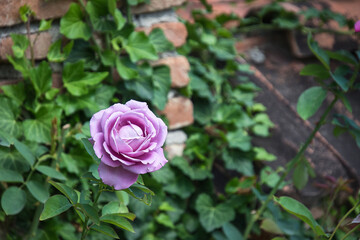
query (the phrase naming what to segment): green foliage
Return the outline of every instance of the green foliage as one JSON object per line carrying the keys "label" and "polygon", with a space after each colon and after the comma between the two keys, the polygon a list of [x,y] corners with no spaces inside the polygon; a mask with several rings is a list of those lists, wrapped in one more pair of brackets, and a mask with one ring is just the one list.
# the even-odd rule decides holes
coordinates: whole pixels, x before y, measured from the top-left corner
{"label": "green foliage", "polygon": [[26,202],[26,193],[22,189],[13,186],[5,190],[6,191],[2,194],[1,201],[1,206],[4,211],[6,215],[15,215],[22,211],[22,210],[25,206]]}
{"label": "green foliage", "polygon": [[297,111],[301,117],[305,120],[307,119],[316,113],[322,104],[326,97],[327,93],[327,91],[321,87],[311,87],[302,93],[299,98],[297,106]]}

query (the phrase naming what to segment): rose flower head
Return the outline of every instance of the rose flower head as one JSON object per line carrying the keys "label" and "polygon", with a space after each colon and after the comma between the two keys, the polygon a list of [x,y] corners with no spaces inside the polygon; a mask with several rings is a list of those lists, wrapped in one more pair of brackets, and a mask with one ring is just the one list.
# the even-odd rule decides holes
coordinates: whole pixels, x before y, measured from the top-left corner
{"label": "rose flower head", "polygon": [[149,109],[146,103],[133,100],[129,100],[126,104],[115,104],[108,108],[100,111],[94,114],[90,121],[90,130],[95,153],[101,160],[98,170],[100,177],[105,184],[112,186],[117,190],[126,189],[136,182],[138,175],[155,171],[164,166],[167,162],[162,149],[167,133],[167,127],[161,119],[155,116],[153,112]]}
{"label": "rose flower head", "polygon": [[358,20],[355,24],[354,26],[355,32],[360,32],[360,20]]}

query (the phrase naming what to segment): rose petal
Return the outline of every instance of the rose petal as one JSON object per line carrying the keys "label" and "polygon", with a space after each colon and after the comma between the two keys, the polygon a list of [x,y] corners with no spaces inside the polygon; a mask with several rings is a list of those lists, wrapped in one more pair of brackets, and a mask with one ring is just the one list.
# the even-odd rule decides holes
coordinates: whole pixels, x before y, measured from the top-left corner
{"label": "rose petal", "polygon": [[[123,166],[126,170],[130,171],[136,174],[144,174],[150,172],[156,171],[162,167],[168,162],[165,158],[162,147],[158,149],[154,150],[146,154],[144,154],[138,157],[139,160],[141,160],[141,163],[138,163],[131,166]],[[142,164],[146,162],[153,162],[150,164]]]}
{"label": "rose petal", "polygon": [[104,130],[105,124],[106,122],[113,113],[124,113],[131,110],[128,106],[121,104],[115,104],[113,105],[104,111],[101,121],[102,130],[103,128]]}
{"label": "rose petal", "polygon": [[[117,164],[117,166],[121,165],[121,163],[127,165],[131,165],[136,164],[131,161],[129,161],[129,159],[124,158],[123,159],[121,154],[118,154],[111,149],[107,145],[105,141],[103,144],[103,147],[106,152],[107,156],[109,156],[111,160]],[[111,164],[107,164],[107,162],[104,163],[108,165],[111,166],[112,166]],[[116,163],[120,163],[118,164]]]}
{"label": "rose petal", "polygon": [[90,121],[90,132],[92,137],[94,138],[94,137],[97,133],[102,132],[101,123],[101,119],[105,110],[101,110],[93,115]]}
{"label": "rose petal", "polygon": [[145,102],[140,102],[135,100],[131,100],[129,101],[125,104],[125,105],[131,108],[131,109],[135,109],[148,108],[147,103]]}
{"label": "rose petal", "polygon": [[110,167],[101,162],[98,169],[100,177],[105,184],[112,186],[117,190],[120,190],[128,188],[133,184],[135,183],[139,175],[132,172],[127,171],[123,168],[121,166],[116,168]]}
{"label": "rose petal", "polygon": [[106,151],[103,145],[104,143],[107,144],[104,142],[104,138],[103,133],[97,133],[93,139],[94,141],[94,146],[93,144],[94,151],[97,157],[101,159],[101,162],[103,162],[107,165],[111,166],[112,167],[117,167],[121,165],[121,162],[119,161],[113,161],[109,155]]}

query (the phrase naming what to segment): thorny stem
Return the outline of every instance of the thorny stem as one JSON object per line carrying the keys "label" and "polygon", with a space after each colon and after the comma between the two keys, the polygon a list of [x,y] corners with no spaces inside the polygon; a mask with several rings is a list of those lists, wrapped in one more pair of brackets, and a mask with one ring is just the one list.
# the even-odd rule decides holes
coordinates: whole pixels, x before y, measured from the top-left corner
{"label": "thorny stem", "polygon": [[[336,232],[348,216],[351,213],[360,205],[360,201],[359,201],[353,206],[354,207],[350,209],[341,219],[335,228],[329,239],[330,240],[332,240],[335,235]],[[345,235],[343,239],[353,232],[353,230],[352,230],[347,234]]]}
{"label": "thorny stem", "polygon": [[270,193],[267,198],[262,204],[258,211],[252,216],[250,221],[245,230],[244,237],[244,239],[247,239],[251,231],[253,226],[258,219],[259,219],[266,208],[268,203],[270,202],[282,183],[293,168],[299,161],[307,148],[314,138],[316,134],[319,130],[321,126],[325,123],[326,118],[336,102],[337,102],[339,96],[335,96],[335,97],[331,103],[322,115],[319,122],[317,124],[315,128],[307,139],[305,143],[298,152],[295,157],[291,160],[287,166],[286,170],[278,181],[275,186]]}

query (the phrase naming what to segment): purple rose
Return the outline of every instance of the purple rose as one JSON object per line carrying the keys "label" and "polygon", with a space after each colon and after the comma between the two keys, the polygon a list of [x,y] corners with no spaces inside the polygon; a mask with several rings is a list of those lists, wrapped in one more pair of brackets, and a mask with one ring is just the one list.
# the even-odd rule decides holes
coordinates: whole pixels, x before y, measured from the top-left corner
{"label": "purple rose", "polygon": [[354,26],[355,32],[360,32],[360,20],[358,20],[355,24]]}
{"label": "purple rose", "polygon": [[125,105],[121,104],[116,104],[104,110],[102,110],[93,115],[90,121],[90,130],[95,153],[101,160],[98,170],[101,178],[105,184],[112,186],[117,190],[126,189],[136,182],[138,175],[155,171],[164,166],[167,162],[162,149],[167,133],[167,127],[161,119],[156,117],[149,109],[146,103],[130,100]]}

